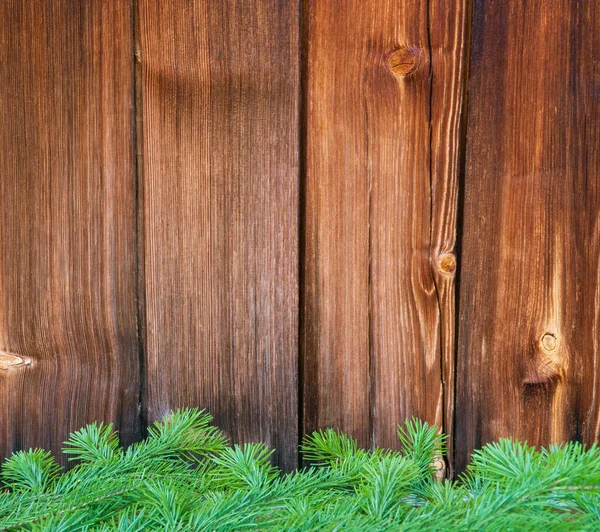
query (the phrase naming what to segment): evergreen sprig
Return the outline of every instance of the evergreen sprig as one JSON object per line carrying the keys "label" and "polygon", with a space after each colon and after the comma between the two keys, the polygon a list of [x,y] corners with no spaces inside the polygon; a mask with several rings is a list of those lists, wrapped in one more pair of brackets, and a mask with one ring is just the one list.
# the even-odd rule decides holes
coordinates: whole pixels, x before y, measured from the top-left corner
{"label": "evergreen sprig", "polygon": [[198,410],[185,408],[149,428],[149,438],[123,450],[112,426],[95,423],[73,433],[65,444],[64,452],[76,465],[64,473],[50,453],[39,449],[16,453],[4,463],[0,475],[0,530],[67,531],[135,531],[158,530],[187,531],[288,530],[382,530],[448,531],[457,530],[521,531],[600,530],[600,451],[596,445],[588,448],[578,443],[557,444],[540,450],[506,438],[476,451],[466,472],[458,481],[436,482],[430,464],[444,452],[444,439],[434,427],[413,418],[397,430],[402,452],[381,449],[363,450],[354,439],[334,430],[317,431],[305,438],[302,448],[304,458],[312,465],[284,476],[270,462],[272,451],[260,443],[229,446],[222,432],[212,425],[212,416]]}

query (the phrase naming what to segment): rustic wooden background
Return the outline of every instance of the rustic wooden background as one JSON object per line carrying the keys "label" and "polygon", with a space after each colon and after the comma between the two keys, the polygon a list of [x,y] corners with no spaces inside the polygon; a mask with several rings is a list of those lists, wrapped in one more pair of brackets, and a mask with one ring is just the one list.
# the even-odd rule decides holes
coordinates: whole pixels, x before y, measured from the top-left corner
{"label": "rustic wooden background", "polygon": [[206,407],[235,441],[262,439],[277,448],[276,461],[287,469],[298,464],[297,444],[303,433],[326,425],[345,429],[364,445],[396,446],[396,426],[409,416],[420,416],[449,433],[449,467],[461,470],[472,448],[502,436],[515,436],[536,444],[572,439],[590,442],[600,438],[600,12],[598,2],[555,0],[288,0],[4,0],[0,12],[0,454],[37,445],[57,451],[69,432],[94,419],[115,422],[125,444],[141,438],[148,423],[179,406]]}

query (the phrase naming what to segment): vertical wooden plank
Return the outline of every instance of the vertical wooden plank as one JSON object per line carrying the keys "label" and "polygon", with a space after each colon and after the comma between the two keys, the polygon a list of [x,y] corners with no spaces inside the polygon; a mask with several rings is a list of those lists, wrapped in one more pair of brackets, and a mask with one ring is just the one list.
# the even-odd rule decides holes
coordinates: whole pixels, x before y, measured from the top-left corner
{"label": "vertical wooden plank", "polygon": [[589,442],[600,437],[598,403],[598,333],[600,176],[598,95],[600,88],[600,72],[597,67],[600,56],[600,14],[596,2],[569,2],[564,0],[507,2],[499,1],[475,1],[470,75],[462,275],[461,279],[456,448],[458,469],[462,469],[471,450],[492,439],[510,435],[536,445],[579,438]]}
{"label": "vertical wooden plank", "polygon": [[[306,243],[304,256],[303,357],[304,364],[305,430],[331,425],[345,429],[365,445],[397,446],[396,426],[414,414],[447,429],[451,427],[453,382],[454,328],[454,279],[459,116],[462,108],[465,9],[462,1],[449,8],[441,2],[424,3],[401,0],[337,3],[325,0],[310,0],[308,6]],[[447,391],[442,385],[443,379],[448,381]]]}
{"label": "vertical wooden plank", "polygon": [[276,461],[287,469],[297,462],[298,199],[299,4],[269,0],[209,2],[177,0],[161,3],[139,0],[143,114],[142,150],[144,190],[148,389],[148,413],[151,420],[171,409],[192,404],[208,409],[236,441],[262,440],[277,449]]}
{"label": "vertical wooden plank", "polygon": [[456,313],[457,241],[459,178],[461,159],[464,155],[465,133],[466,78],[468,57],[470,20],[469,2],[465,0],[449,3],[444,0],[429,0],[429,39],[431,62],[431,167],[431,232],[430,255],[439,310],[439,337],[442,387],[440,400],[436,403],[442,412],[436,412],[436,421],[442,418],[441,426],[448,437],[446,441],[450,477],[453,469],[455,401]]}
{"label": "vertical wooden plank", "polygon": [[128,2],[57,0],[38,2],[10,0],[0,4],[0,124],[0,351],[12,353],[18,358],[0,355],[10,366],[0,364],[0,454],[5,455],[16,449],[41,446],[58,452],[69,432],[95,419],[115,422],[125,444],[139,436],[138,408],[139,378],[135,299],[135,186],[132,159],[132,47],[131,14]]}
{"label": "vertical wooden plank", "polygon": [[342,428],[366,446],[371,443],[369,384],[370,380],[369,351],[369,177],[367,171],[366,121],[364,83],[367,58],[367,38],[373,3],[368,3],[359,10],[359,2],[336,3],[325,0],[309,0],[305,5],[307,46],[306,113],[306,225],[303,273],[302,349],[304,390],[304,428],[306,432],[328,426]]}
{"label": "vertical wooden plank", "polygon": [[366,136],[369,150],[367,168],[371,190],[371,303],[372,343],[371,347],[373,430],[374,444],[397,448],[397,425],[413,414],[440,426],[442,422],[442,399],[439,333],[439,310],[430,260],[431,240],[430,116],[431,84],[427,2],[403,0],[381,4],[374,3],[373,35],[369,38],[369,56],[380,60],[376,63],[370,61],[364,83],[366,91]]}

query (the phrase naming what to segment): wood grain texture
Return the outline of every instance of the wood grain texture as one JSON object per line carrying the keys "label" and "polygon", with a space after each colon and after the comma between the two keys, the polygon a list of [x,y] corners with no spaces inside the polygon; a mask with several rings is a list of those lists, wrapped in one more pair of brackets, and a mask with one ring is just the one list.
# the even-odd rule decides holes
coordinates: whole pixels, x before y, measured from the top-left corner
{"label": "wood grain texture", "polygon": [[598,97],[600,93],[600,12],[596,3],[556,0],[523,2],[475,1],[473,8],[472,51],[470,69],[463,250],[460,296],[456,445],[457,469],[462,469],[471,449],[500,436],[514,436],[535,445],[572,439],[595,440],[600,436],[599,389],[599,253],[600,166]]}
{"label": "wood grain texture", "polygon": [[429,39],[431,63],[431,91],[430,128],[431,228],[430,257],[439,311],[439,323],[438,327],[442,385],[441,396],[437,403],[436,422],[448,437],[446,443],[450,477],[453,473],[455,398],[456,321],[457,298],[456,283],[459,266],[457,262],[457,228],[460,208],[458,199],[461,158],[464,154],[465,132],[466,79],[468,66],[470,13],[468,0],[462,0],[449,3],[444,0],[429,0]]}
{"label": "wood grain texture", "polygon": [[210,411],[235,441],[262,441],[277,449],[275,460],[286,469],[297,463],[298,266],[299,120],[299,8],[298,3],[269,0],[211,2],[176,0],[162,3],[139,0],[142,119],[142,169],[144,189],[145,261],[148,413],[150,421],[179,406],[199,406]]}
{"label": "wood grain texture", "polygon": [[399,1],[337,3],[325,0],[309,0],[305,33],[308,37],[306,94],[307,104],[306,236],[303,267],[302,354],[304,369],[304,422],[306,431],[325,426],[336,426],[350,432],[364,447],[372,444],[397,447],[396,426],[414,414],[448,430],[451,426],[453,382],[454,328],[454,251],[459,147],[457,142],[463,98],[465,9],[461,1],[451,8],[440,2]]}
{"label": "wood grain texture", "polygon": [[139,437],[138,407],[139,381],[135,297],[135,186],[132,159],[132,38],[130,4],[120,1],[86,2],[59,0],[41,2],[7,0],[0,5],[0,130],[0,350],[13,354],[12,363],[0,368],[0,455],[5,455],[16,449],[42,446],[57,453],[69,432],[95,419],[115,423],[125,444]]}
{"label": "wood grain texture", "polygon": [[306,104],[306,193],[303,276],[302,345],[304,400],[304,428],[306,432],[323,427],[337,427],[345,430],[365,446],[371,444],[370,397],[369,234],[369,185],[364,82],[368,50],[367,41],[372,3],[359,10],[358,2],[333,3],[326,0],[306,1],[303,14],[307,39]]}

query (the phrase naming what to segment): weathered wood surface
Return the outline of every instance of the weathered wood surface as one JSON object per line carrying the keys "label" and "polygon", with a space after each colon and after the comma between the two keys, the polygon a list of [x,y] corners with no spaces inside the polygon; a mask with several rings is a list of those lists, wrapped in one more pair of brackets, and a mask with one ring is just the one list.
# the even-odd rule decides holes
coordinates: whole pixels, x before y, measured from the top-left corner
{"label": "weathered wood surface", "polygon": [[333,426],[349,432],[363,445],[397,446],[396,426],[410,416],[419,416],[449,432],[450,465],[461,471],[472,448],[504,435],[542,444],[571,438],[590,442],[600,438],[600,252],[599,107],[600,15],[594,2],[541,1],[350,0],[165,1],[10,0],[0,4],[0,424],[0,453],[37,445],[57,451],[68,432],[95,418],[116,423],[124,443],[139,437],[145,424],[180,406],[200,406],[212,412],[234,441],[262,440],[279,450],[275,460],[286,469],[296,465],[298,437],[315,428]]}
{"label": "weathered wood surface", "polygon": [[272,0],[205,2],[139,0],[139,59],[141,63],[141,134],[144,224],[144,265],[146,313],[148,414],[150,421],[179,406],[200,406],[207,409],[235,441],[262,440],[277,449],[276,461],[288,469],[297,463],[298,273],[299,132],[299,5],[295,2],[282,3]]}
{"label": "weathered wood surface", "polygon": [[458,353],[456,468],[463,468],[469,451],[485,442],[505,435],[527,440],[532,445],[580,438],[590,443],[600,437],[599,307],[600,202],[599,97],[600,91],[600,11],[596,2],[541,1],[507,2],[474,2],[468,112],[464,223],[460,294],[460,325]]}
{"label": "weathered wood surface", "polygon": [[442,2],[346,2],[342,4],[325,0],[305,2],[305,36],[307,40],[306,99],[306,227],[303,263],[302,353],[304,385],[304,430],[333,425],[349,432],[363,445],[397,446],[396,428],[409,416],[419,416],[448,430],[452,428],[454,339],[454,279],[459,130],[464,80],[466,12],[461,1],[450,8]]}
{"label": "weathered wood surface", "polygon": [[17,449],[39,446],[58,451],[69,432],[93,420],[114,421],[125,444],[139,437],[139,362],[136,323],[135,288],[135,190],[131,143],[133,94],[131,13],[127,1],[80,2],[65,0],[38,2],[11,0],[0,3],[0,226],[0,374],[0,456]]}

